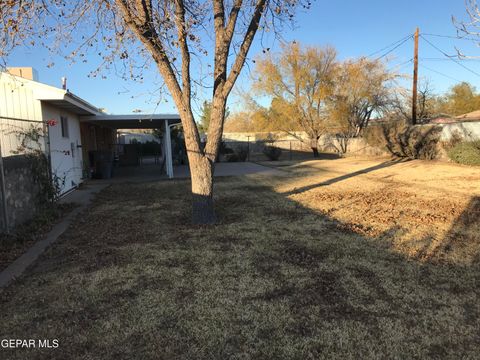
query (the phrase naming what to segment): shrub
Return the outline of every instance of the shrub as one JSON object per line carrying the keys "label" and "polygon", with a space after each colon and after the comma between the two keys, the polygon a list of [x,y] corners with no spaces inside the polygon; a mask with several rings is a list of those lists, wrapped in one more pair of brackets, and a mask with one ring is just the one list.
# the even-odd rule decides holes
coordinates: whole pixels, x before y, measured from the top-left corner
{"label": "shrub", "polygon": [[373,147],[384,149],[386,148],[387,143],[384,134],[383,129],[383,125],[381,125],[371,124],[371,125],[367,127],[364,131],[363,135],[363,139],[367,142],[367,144]]}
{"label": "shrub", "polygon": [[461,142],[457,144],[450,149],[449,149],[447,153],[450,159],[458,163],[466,165],[473,165],[480,166],[480,140],[473,141]]}
{"label": "shrub", "polygon": [[248,156],[248,147],[244,146],[242,146],[237,150],[236,154],[238,158],[238,161],[243,162],[244,162],[247,160]]}
{"label": "shrub", "polygon": [[217,155],[216,162],[219,162],[221,159],[222,154],[227,162],[228,160],[229,155],[234,153],[233,149],[229,148],[226,144],[225,141],[221,141],[220,145],[219,146],[219,150]]}
{"label": "shrub", "polygon": [[390,122],[370,127],[366,132],[364,137],[368,144],[372,146],[385,149],[395,156],[403,158],[432,160],[438,157],[439,152],[439,148],[438,144],[440,140],[440,135],[442,128],[438,126],[412,126],[407,124],[403,121],[390,121]]}
{"label": "shrub", "polygon": [[228,162],[238,162],[239,160],[239,158],[237,154],[233,153],[228,153],[226,154],[225,155],[225,160]]}
{"label": "shrub", "polygon": [[274,161],[278,160],[282,153],[282,150],[272,144],[271,144],[264,146],[263,152],[269,160]]}
{"label": "shrub", "polygon": [[454,130],[451,134],[449,139],[442,142],[442,146],[447,152],[452,149],[460,143],[464,142],[465,138],[466,137],[462,135],[459,130]]}

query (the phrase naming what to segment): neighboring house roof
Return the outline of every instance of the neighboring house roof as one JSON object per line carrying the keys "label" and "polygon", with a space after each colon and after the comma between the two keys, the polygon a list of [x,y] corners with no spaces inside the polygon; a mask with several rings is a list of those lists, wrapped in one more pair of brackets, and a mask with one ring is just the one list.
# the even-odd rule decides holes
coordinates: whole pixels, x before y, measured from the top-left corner
{"label": "neighboring house roof", "polygon": [[444,124],[460,122],[454,118],[442,116],[440,117],[438,117],[428,120],[428,123],[433,124]]}
{"label": "neighboring house roof", "polygon": [[458,121],[480,121],[480,110],[479,110],[458,116],[455,119]]}

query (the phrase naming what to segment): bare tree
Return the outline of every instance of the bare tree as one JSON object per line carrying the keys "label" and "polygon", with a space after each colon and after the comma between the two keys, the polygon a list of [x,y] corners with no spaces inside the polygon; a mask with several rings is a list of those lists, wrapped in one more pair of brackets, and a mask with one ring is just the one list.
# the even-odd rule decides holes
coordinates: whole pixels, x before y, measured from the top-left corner
{"label": "bare tree", "polygon": [[[153,61],[177,107],[183,126],[190,167],[193,199],[193,223],[213,224],[216,220],[213,204],[213,179],[214,163],[222,136],[225,114],[226,101],[243,67],[255,36],[259,29],[267,31],[277,31],[285,20],[291,20],[298,5],[308,8],[309,3],[301,0],[175,0],[169,1],[147,0],[75,0],[71,1],[55,0],[8,0],[0,2],[0,56],[5,56],[14,46],[40,44],[51,49],[67,48],[69,58],[87,60],[87,50],[97,51],[102,63],[93,74],[94,76],[104,67],[114,66],[119,58],[127,63],[126,68],[132,77],[139,79],[143,77],[143,68]],[[193,84],[199,84],[206,74],[200,74],[198,79],[192,78],[192,64],[202,64],[209,56],[213,57],[212,105],[207,144],[203,149],[192,109]],[[138,54],[144,55],[145,63],[137,64]]]}
{"label": "bare tree", "polygon": [[[417,107],[417,116],[419,123],[424,122],[439,114],[439,106],[440,100],[435,94],[429,81],[424,81],[418,86]],[[391,117],[396,117],[401,118],[411,124],[411,115],[412,97],[410,89],[398,88],[393,95],[391,103],[389,107],[388,112]]]}
{"label": "bare tree", "polygon": [[[467,16],[467,20],[462,20],[460,21],[453,17],[452,18],[454,24],[457,28],[459,38],[468,35],[480,36],[480,8],[477,0],[465,0],[465,5]],[[463,56],[460,52],[459,56]]]}

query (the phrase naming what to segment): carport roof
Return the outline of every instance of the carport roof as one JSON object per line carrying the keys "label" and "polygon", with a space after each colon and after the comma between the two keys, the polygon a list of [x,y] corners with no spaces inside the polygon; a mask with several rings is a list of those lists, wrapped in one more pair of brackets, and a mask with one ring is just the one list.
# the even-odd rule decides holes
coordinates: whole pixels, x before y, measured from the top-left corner
{"label": "carport roof", "polygon": [[80,122],[87,122],[116,129],[135,129],[158,128],[163,127],[166,121],[168,121],[169,125],[178,124],[181,122],[179,114],[144,114],[122,115],[113,115],[101,114],[103,115],[85,116],[80,117]]}

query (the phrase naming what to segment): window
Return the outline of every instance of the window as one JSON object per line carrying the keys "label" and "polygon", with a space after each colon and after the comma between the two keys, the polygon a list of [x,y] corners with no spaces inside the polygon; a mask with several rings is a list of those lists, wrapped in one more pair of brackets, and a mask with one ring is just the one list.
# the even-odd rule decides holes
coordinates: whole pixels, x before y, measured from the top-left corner
{"label": "window", "polygon": [[60,117],[61,123],[61,127],[62,137],[67,138],[69,137],[68,126],[68,118],[64,116],[62,116]]}

